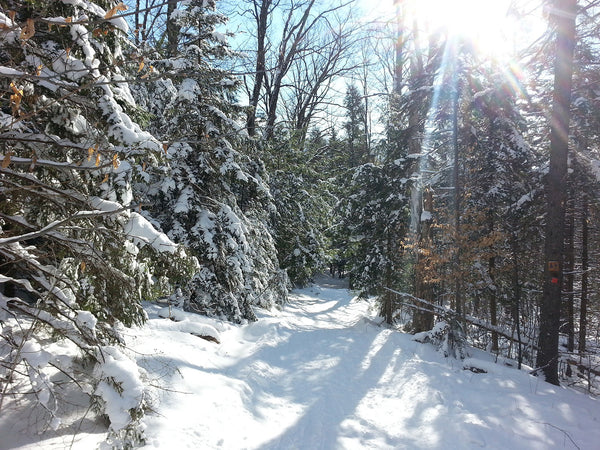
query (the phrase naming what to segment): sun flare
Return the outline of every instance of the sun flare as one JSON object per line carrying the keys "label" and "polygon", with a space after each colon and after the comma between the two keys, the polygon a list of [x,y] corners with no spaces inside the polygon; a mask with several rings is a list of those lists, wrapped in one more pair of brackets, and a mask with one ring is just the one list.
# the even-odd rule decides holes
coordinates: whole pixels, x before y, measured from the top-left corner
{"label": "sun flare", "polygon": [[535,5],[539,4],[539,0],[449,0],[361,0],[369,17],[390,22],[395,22],[397,14],[401,16],[409,34],[417,25],[421,40],[425,41],[434,33],[445,33],[450,37],[459,37],[468,42],[482,55],[501,59],[513,54],[518,50],[523,39],[533,31],[538,32],[544,25],[541,17],[530,16],[525,18],[510,10],[512,5],[516,4],[527,10],[535,10]]}
{"label": "sun flare", "polygon": [[515,23],[508,14],[509,2],[504,0],[487,1],[483,0],[428,0],[415,2],[412,13],[418,22],[424,26],[428,33],[446,31],[450,37],[460,37],[470,42],[482,53],[493,55],[502,55],[512,52],[514,48],[514,38],[516,34]]}

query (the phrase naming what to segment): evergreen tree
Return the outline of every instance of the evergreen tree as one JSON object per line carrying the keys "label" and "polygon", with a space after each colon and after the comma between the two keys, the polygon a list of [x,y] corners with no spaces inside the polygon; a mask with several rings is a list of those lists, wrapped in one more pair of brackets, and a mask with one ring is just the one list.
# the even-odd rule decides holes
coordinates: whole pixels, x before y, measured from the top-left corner
{"label": "evergreen tree", "polygon": [[324,162],[318,155],[312,155],[313,150],[319,152],[310,145],[319,143],[309,142],[305,148],[298,148],[301,144],[294,138],[296,133],[269,142],[268,151],[271,193],[276,207],[272,219],[277,252],[281,267],[286,270],[292,283],[297,286],[304,286],[311,281],[316,273],[324,269],[326,257],[325,252],[327,245],[325,230],[331,226],[331,217],[328,213],[332,208],[334,202],[326,171],[319,170]]}
{"label": "evergreen tree", "polygon": [[172,18],[180,32],[175,55],[148,61],[163,77],[154,83],[142,83],[137,88],[137,94],[154,117],[150,126],[165,143],[165,151],[169,164],[161,184],[148,194],[154,201],[156,218],[169,237],[191,249],[200,264],[187,290],[186,309],[204,314],[219,316],[237,322],[256,319],[252,306],[270,307],[285,301],[287,288],[284,275],[279,271],[274,243],[268,223],[275,206],[270,195],[265,169],[251,141],[245,137],[245,130],[233,120],[237,113],[232,102],[237,85],[236,80],[225,71],[216,67],[216,62],[232,55],[225,36],[215,31],[215,26],[225,22],[226,18],[214,11],[214,2],[192,1],[172,13]]}
{"label": "evergreen tree", "polygon": [[366,112],[364,100],[355,85],[348,85],[345,98],[344,105],[346,109],[346,114],[347,120],[344,124],[344,128],[346,132],[346,137],[348,157],[347,167],[356,167],[369,161],[369,157],[367,145],[366,130],[364,129]]}
{"label": "evergreen tree", "polygon": [[[65,380],[50,380],[45,373],[49,363],[81,387],[91,384],[86,390],[99,410],[108,416],[114,436],[124,442],[142,439],[136,424],[143,409],[143,391],[135,370],[127,380],[113,370],[115,361],[131,364],[114,344],[120,341],[119,322],[129,325],[142,323],[145,317],[139,300],[169,294],[166,276],[183,277],[186,267],[176,245],[153,227],[139,211],[141,204],[136,185],[145,183],[141,160],[159,164],[161,144],[134,121],[139,112],[120,69],[126,62],[122,50],[127,24],[117,14],[124,7],[108,1],[5,2],[0,13],[2,58],[0,81],[4,95],[0,115],[0,146],[3,162],[0,171],[1,236],[0,241],[1,284],[0,321],[2,339],[2,378],[8,380],[25,374],[54,428],[61,422],[56,415],[61,400],[55,386]],[[56,339],[70,339],[93,364],[83,366],[68,355],[50,354],[43,348]],[[115,399],[129,406],[123,411],[114,408]],[[11,384],[4,385],[2,395],[10,394]],[[159,254],[167,252],[171,261]]]}

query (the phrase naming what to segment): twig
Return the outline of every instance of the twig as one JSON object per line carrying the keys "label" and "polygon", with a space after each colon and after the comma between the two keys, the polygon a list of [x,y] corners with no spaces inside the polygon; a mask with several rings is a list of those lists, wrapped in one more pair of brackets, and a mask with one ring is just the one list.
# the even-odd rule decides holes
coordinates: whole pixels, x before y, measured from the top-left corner
{"label": "twig", "polygon": [[538,423],[549,426],[563,433],[571,442],[578,450],[582,450],[581,449],[575,442],[569,434],[564,430],[552,424],[545,422],[536,422]]}

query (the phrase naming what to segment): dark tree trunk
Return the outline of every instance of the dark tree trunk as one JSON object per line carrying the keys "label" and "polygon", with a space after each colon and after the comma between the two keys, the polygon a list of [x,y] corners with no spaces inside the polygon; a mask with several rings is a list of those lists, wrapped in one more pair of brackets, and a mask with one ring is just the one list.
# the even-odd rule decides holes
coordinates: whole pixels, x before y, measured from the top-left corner
{"label": "dark tree trunk", "polygon": [[[498,325],[497,314],[497,304],[496,291],[490,289],[490,322],[494,327]],[[492,331],[491,335],[492,343],[492,352],[498,353],[499,349],[499,339],[497,331]],[[495,257],[491,257],[488,261],[488,270],[490,278],[493,280],[493,276],[495,268]]]}
{"label": "dark tree trunk", "polygon": [[521,285],[519,273],[518,257],[519,253],[517,237],[514,233],[511,236],[511,250],[513,262],[512,276],[513,288],[513,320],[515,324],[517,334],[518,364],[518,369],[521,370],[522,361],[523,357],[521,335],[520,317],[521,303]]}
{"label": "dark tree trunk", "polygon": [[569,352],[573,352],[575,347],[574,316],[574,282],[575,260],[574,242],[575,232],[575,215],[574,198],[572,198],[572,205],[568,208],[567,223],[567,227],[565,264],[566,278],[565,282],[566,300],[566,315],[567,319],[566,330],[568,338],[567,348]]}
{"label": "dark tree trunk", "polygon": [[586,193],[584,193],[582,199],[582,255],[581,259],[582,269],[581,292],[580,313],[578,350],[580,354],[584,353],[586,349],[587,319],[589,279],[589,266],[588,243],[589,236],[588,215],[589,214],[588,197]]}
{"label": "dark tree trunk", "polygon": [[559,385],[558,369],[559,331],[561,304],[561,289],[563,276],[564,238],[564,229],[569,122],[570,116],[569,110],[571,96],[573,65],[573,57],[575,42],[575,21],[577,0],[555,0],[553,11],[557,32],[556,55],[554,66],[554,83],[553,106],[550,122],[551,127],[550,142],[550,165],[546,187],[546,196],[547,208],[545,238],[545,256],[542,303],[540,313],[539,347],[536,364],[544,373],[546,381],[555,385]]}
{"label": "dark tree trunk", "polygon": [[167,21],[166,25],[167,31],[167,53],[168,57],[172,57],[176,56],[178,47],[178,39],[180,31],[180,27],[176,24],[172,17],[173,12],[175,11],[177,6],[178,0],[168,0],[167,9]]}
{"label": "dark tree trunk", "polygon": [[[433,284],[430,264],[431,254],[426,254],[432,250],[432,238],[431,234],[432,220],[428,219],[421,223],[421,227],[417,252],[415,289],[417,297],[425,300],[432,304],[434,303],[433,292]],[[428,305],[418,304],[423,309],[415,309],[413,316],[413,332],[418,332],[427,331],[433,329],[434,319],[434,315],[432,307]],[[425,210],[431,213],[433,212],[433,190],[427,190],[424,194],[424,204]]]}
{"label": "dark tree trunk", "polygon": [[257,22],[257,53],[255,75],[254,83],[252,93],[249,100],[250,107],[247,113],[247,131],[250,136],[256,135],[256,111],[259,101],[265,75],[266,67],[265,58],[266,60],[266,37],[267,33],[269,9],[271,5],[271,0],[263,0],[260,5],[260,9],[256,11],[256,2],[254,2],[255,10],[255,18]]}
{"label": "dark tree trunk", "polygon": [[394,0],[394,5],[396,9],[396,27],[395,60],[393,86],[393,92],[398,95],[400,95],[402,89],[404,60],[403,53],[404,40],[403,38],[404,34],[403,30],[404,20],[401,8],[402,0]]}
{"label": "dark tree trunk", "polygon": [[458,67],[456,67],[455,82],[453,97],[452,134],[453,155],[454,159],[453,166],[453,178],[454,192],[453,197],[454,219],[454,239],[455,245],[453,262],[454,266],[453,272],[455,277],[454,295],[456,312],[459,317],[465,314],[462,295],[462,283],[460,267],[461,263],[461,242],[460,235],[461,221],[460,223],[461,194],[459,162],[460,152],[458,135],[459,131],[458,127],[459,111],[459,94]]}

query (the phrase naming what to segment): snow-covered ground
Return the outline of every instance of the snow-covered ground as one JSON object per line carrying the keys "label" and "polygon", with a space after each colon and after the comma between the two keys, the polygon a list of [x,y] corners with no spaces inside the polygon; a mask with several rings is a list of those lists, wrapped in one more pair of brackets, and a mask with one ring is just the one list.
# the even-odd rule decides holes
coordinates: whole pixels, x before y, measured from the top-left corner
{"label": "snow-covered ground", "polygon": [[[551,386],[521,370],[493,363],[489,355],[476,351],[466,362],[445,358],[429,345],[415,342],[410,336],[377,325],[371,302],[353,299],[351,292],[324,278],[321,285],[294,292],[288,305],[281,311],[261,312],[259,322],[240,327],[177,311],[172,320],[160,317],[169,313],[156,305],[146,305],[150,319],[144,327],[127,330],[127,340],[148,384],[155,413],[145,416],[147,448],[174,449],[460,449],[484,448],[495,449],[600,449],[600,402],[568,388]],[[0,448],[89,448],[103,436],[101,432],[31,437],[17,426],[7,427],[5,419],[0,438]],[[466,365],[484,368],[488,373],[476,373],[462,368]],[[208,341],[195,335],[217,336],[219,343]]]}

